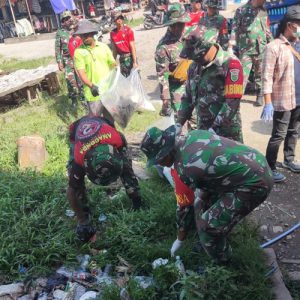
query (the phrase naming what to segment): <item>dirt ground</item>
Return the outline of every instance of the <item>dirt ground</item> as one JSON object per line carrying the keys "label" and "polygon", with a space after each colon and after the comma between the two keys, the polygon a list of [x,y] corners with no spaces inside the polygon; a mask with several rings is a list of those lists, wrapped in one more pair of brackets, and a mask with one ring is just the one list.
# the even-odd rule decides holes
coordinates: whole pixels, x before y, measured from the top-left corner
{"label": "dirt ground", "polygon": [[[252,216],[261,227],[262,240],[267,240],[279,234],[300,221],[300,174],[295,174],[289,171],[282,170],[287,177],[287,182],[275,185],[272,192],[267,201],[251,214]],[[142,26],[135,28],[135,35],[138,58],[141,71],[142,80],[146,91],[152,101],[159,100],[159,92],[157,78],[155,70],[154,55],[156,45],[165,32],[167,28],[162,28],[145,31]],[[243,126],[244,143],[264,153],[270,136],[272,124],[261,122],[260,117],[262,109],[253,106],[254,97],[245,95],[241,104],[241,110]],[[54,55],[54,40],[48,40],[23,43],[10,45],[0,45],[0,54],[6,57],[15,57],[27,59]],[[299,231],[273,246],[280,261],[283,259],[300,259],[300,234]],[[300,264],[281,264],[291,270],[296,270],[300,271]],[[300,146],[298,145],[296,152],[296,158],[300,159]],[[281,147],[279,154],[278,161],[281,162],[283,158]],[[108,37],[106,34],[103,41],[108,42]],[[227,15],[232,12],[228,11]]]}

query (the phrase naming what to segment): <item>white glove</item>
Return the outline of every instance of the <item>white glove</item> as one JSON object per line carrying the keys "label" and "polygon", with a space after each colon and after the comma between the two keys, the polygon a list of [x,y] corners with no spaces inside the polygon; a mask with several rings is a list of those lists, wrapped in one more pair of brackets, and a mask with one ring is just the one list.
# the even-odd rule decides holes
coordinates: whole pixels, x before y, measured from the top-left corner
{"label": "white glove", "polygon": [[217,134],[216,133],[213,128],[209,128],[208,131],[213,134]]}
{"label": "white glove", "polygon": [[173,244],[170,251],[171,255],[171,257],[174,257],[175,256],[175,252],[178,250],[183,246],[184,242],[177,239],[173,242]]}

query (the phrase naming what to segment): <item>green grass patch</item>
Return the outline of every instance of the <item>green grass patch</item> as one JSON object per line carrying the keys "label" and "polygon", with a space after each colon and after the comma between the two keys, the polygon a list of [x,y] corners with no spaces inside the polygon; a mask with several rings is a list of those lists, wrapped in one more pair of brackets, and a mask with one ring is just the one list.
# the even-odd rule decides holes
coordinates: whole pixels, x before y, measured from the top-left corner
{"label": "green grass patch", "polygon": [[134,19],[128,20],[128,19],[124,21],[125,24],[132,28],[136,27],[142,24],[143,24],[144,18],[136,18],[138,19]]}
{"label": "green grass patch", "polygon": [[2,57],[0,57],[0,61],[1,69],[6,72],[12,72],[21,69],[33,69],[37,68],[41,66],[46,66],[50,63],[55,63],[55,61],[54,57],[47,57],[29,60],[22,60],[14,58],[6,58]]}
{"label": "green grass patch", "polygon": [[[88,195],[94,223],[99,231],[97,242],[93,245],[79,245],[74,238],[75,219],[66,217],[65,212],[69,207],[66,197],[67,180],[65,167],[68,157],[68,147],[67,143],[68,125],[77,118],[66,96],[61,95],[55,99],[47,97],[31,106],[25,105],[13,111],[0,115],[0,166],[0,283],[51,273],[61,265],[76,265],[76,255],[90,253],[90,247],[98,249],[108,249],[107,253],[94,255],[93,259],[100,268],[109,263],[118,265],[118,254],[134,266],[132,275],[141,275],[153,277],[155,284],[149,288],[144,290],[131,278],[126,289],[134,300],[144,299],[201,299],[268,300],[272,298],[267,280],[264,276],[265,272],[263,255],[258,243],[256,229],[243,223],[236,228],[230,237],[234,252],[233,261],[227,266],[215,266],[205,253],[195,253],[192,248],[198,239],[196,232],[191,232],[184,246],[178,253],[189,271],[186,275],[181,275],[176,268],[174,262],[169,256],[169,249],[176,236],[175,214],[176,204],[174,193],[171,187],[157,176],[146,182],[141,182],[141,187],[144,209],[138,212],[129,211],[131,204],[124,192],[118,192],[114,200],[109,199],[110,189],[88,184]],[[20,172],[17,166],[17,154],[16,141],[21,135],[39,134],[45,138],[49,158],[42,172],[38,173],[32,171]],[[158,112],[149,112],[141,114],[135,114],[125,134],[144,130],[158,118]],[[104,299],[119,299],[120,288],[114,285],[104,288]],[[170,263],[153,271],[151,264],[153,260],[160,257],[169,258]],[[100,213],[105,213],[108,218],[104,227],[97,220]],[[197,271],[199,266],[205,267],[205,271],[198,275]],[[20,267],[25,267],[28,271],[23,275],[19,271]],[[77,116],[81,117],[85,111],[79,110]]]}

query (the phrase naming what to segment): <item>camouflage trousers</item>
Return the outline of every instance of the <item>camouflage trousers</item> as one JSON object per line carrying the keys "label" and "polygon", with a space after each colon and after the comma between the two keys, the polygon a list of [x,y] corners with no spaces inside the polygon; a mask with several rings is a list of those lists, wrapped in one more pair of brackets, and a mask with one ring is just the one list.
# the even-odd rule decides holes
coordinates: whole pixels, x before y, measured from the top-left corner
{"label": "camouflage trousers", "polygon": [[193,205],[182,207],[178,205],[177,204],[176,215],[176,222],[178,231],[187,232],[192,229],[195,228],[195,220],[194,207]]}
{"label": "camouflage trousers", "polygon": [[128,77],[129,76],[131,71],[133,67],[133,59],[131,53],[130,55],[124,54],[126,55],[120,55],[119,61],[120,63],[120,70],[122,75],[126,77]]}
{"label": "camouflage trousers", "polygon": [[173,81],[169,81],[170,97],[171,97],[170,102],[171,100],[171,106],[175,113],[178,111],[180,106],[182,97],[185,92],[185,83],[177,82]]}
{"label": "camouflage trousers", "polygon": [[64,69],[65,77],[67,85],[68,92],[68,96],[72,101],[72,103],[76,103],[78,98],[82,101],[85,99],[84,97],[82,84],[78,76],[75,71],[73,63],[73,61],[67,60],[66,60],[62,63],[64,63]]}
{"label": "camouflage trousers", "polygon": [[254,74],[255,86],[257,93],[257,95],[262,96],[262,80],[261,76],[262,70],[262,55],[256,55],[246,53],[242,53],[238,56],[241,62],[243,67],[244,79],[243,85],[244,91],[245,93],[245,91],[252,68],[253,68]]}
{"label": "camouflage trousers", "polygon": [[266,199],[271,189],[271,182],[269,187],[253,188],[246,187],[238,189],[238,190],[221,194],[211,194],[203,200],[199,202],[194,206],[196,226],[201,244],[204,249],[216,262],[220,263],[228,261],[231,257],[232,251],[230,244],[228,243],[227,236],[235,225]]}
{"label": "camouflage trousers", "polygon": [[132,201],[133,207],[138,206],[141,202],[141,198],[139,185],[138,180],[133,170],[131,156],[128,151],[127,142],[124,136],[122,134],[122,138],[126,146],[122,148],[121,152],[123,160],[123,171],[121,176],[120,177],[121,180],[128,196]]}
{"label": "camouflage trousers", "polygon": [[[208,103],[205,99],[198,103],[196,108],[197,112],[196,111],[197,117],[197,129],[206,130],[212,127],[213,123],[221,108],[221,104],[217,101]],[[242,127],[240,111],[238,110],[235,115],[231,118],[230,122],[222,124],[221,127],[215,129],[217,135],[224,137],[243,143]]]}

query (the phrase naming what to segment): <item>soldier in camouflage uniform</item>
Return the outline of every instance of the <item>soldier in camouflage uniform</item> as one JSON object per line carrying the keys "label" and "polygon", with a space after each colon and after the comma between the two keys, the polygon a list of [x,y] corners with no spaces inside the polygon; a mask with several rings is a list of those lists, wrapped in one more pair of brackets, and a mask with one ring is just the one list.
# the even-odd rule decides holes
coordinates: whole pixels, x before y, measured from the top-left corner
{"label": "soldier in camouflage uniform", "polygon": [[184,48],[180,57],[186,57],[194,61],[188,71],[188,79],[186,83],[186,91],[182,98],[177,118],[178,128],[191,118],[194,108],[196,109],[197,119],[197,128],[205,130],[213,129],[219,135],[241,142],[243,142],[240,113],[239,108],[243,90],[243,71],[240,61],[234,56],[225,51],[218,45],[209,41],[210,37],[205,35],[210,32],[204,32],[199,26],[193,31],[192,31],[186,39]]}
{"label": "soldier in camouflage uniform", "polygon": [[207,7],[207,11],[204,16],[200,20],[199,25],[203,31],[208,31],[206,34],[209,38],[211,42],[214,42],[219,44],[225,50],[227,50],[229,37],[228,36],[228,27],[226,18],[219,14],[218,0],[208,0],[204,3]]}
{"label": "soldier in camouflage uniform", "polygon": [[69,183],[67,194],[69,202],[77,217],[78,225],[76,230],[77,236],[82,242],[87,242],[95,233],[95,228],[91,225],[90,212],[87,202],[85,184],[84,182],[85,174],[94,184],[106,186],[120,178],[125,188],[127,195],[132,201],[132,208],[135,210],[140,208],[141,204],[141,199],[138,181],[132,169],[132,162],[127,151],[127,142],[123,134],[119,132],[105,119],[96,115],[91,114],[80,119],[71,124],[69,129],[70,149],[70,156],[68,165]]}
{"label": "soldier in camouflage uniform", "polygon": [[265,0],[249,0],[246,4],[238,8],[236,11],[233,19],[231,35],[229,43],[229,48],[232,52],[232,47],[236,45],[238,52],[238,56],[243,66],[244,74],[244,91],[245,91],[249,76],[252,68],[253,68],[257,95],[255,106],[262,106],[263,102],[261,72],[262,74],[262,58],[265,47],[273,38],[270,30],[268,16],[266,11],[263,7]]}
{"label": "soldier in camouflage uniform", "polygon": [[77,102],[77,98],[84,99],[82,91],[82,85],[75,71],[74,66],[73,60],[70,55],[68,46],[71,35],[71,30],[74,26],[74,20],[70,11],[66,11],[61,14],[61,18],[62,28],[57,31],[55,41],[55,52],[57,64],[60,71],[64,71],[66,80],[69,97],[72,101],[72,105],[75,106]]}
{"label": "soldier in camouflage uniform", "polygon": [[165,26],[169,26],[165,36],[160,41],[156,49],[155,55],[156,69],[158,76],[161,96],[160,96],[163,103],[160,115],[165,116],[171,115],[173,109],[175,112],[178,110],[185,87],[185,83],[175,79],[172,75],[172,73],[176,68],[180,60],[179,55],[183,47],[183,42],[182,40],[185,23],[191,20],[180,3],[175,3],[168,6],[167,17],[168,21]]}
{"label": "soldier in camouflage uniform", "polygon": [[273,184],[272,173],[264,156],[256,150],[235,141],[201,130],[195,130],[175,141],[176,129],[174,125],[163,131],[155,127],[148,130],[141,144],[141,148],[148,158],[148,165],[157,164],[169,167],[173,164],[181,180],[194,191],[198,188],[205,191],[210,195],[209,199],[203,198],[198,205],[204,207],[204,212],[195,205],[196,225],[202,247],[218,263],[226,262],[230,259],[232,250],[228,242],[227,237],[233,227],[266,199],[271,191]]}

